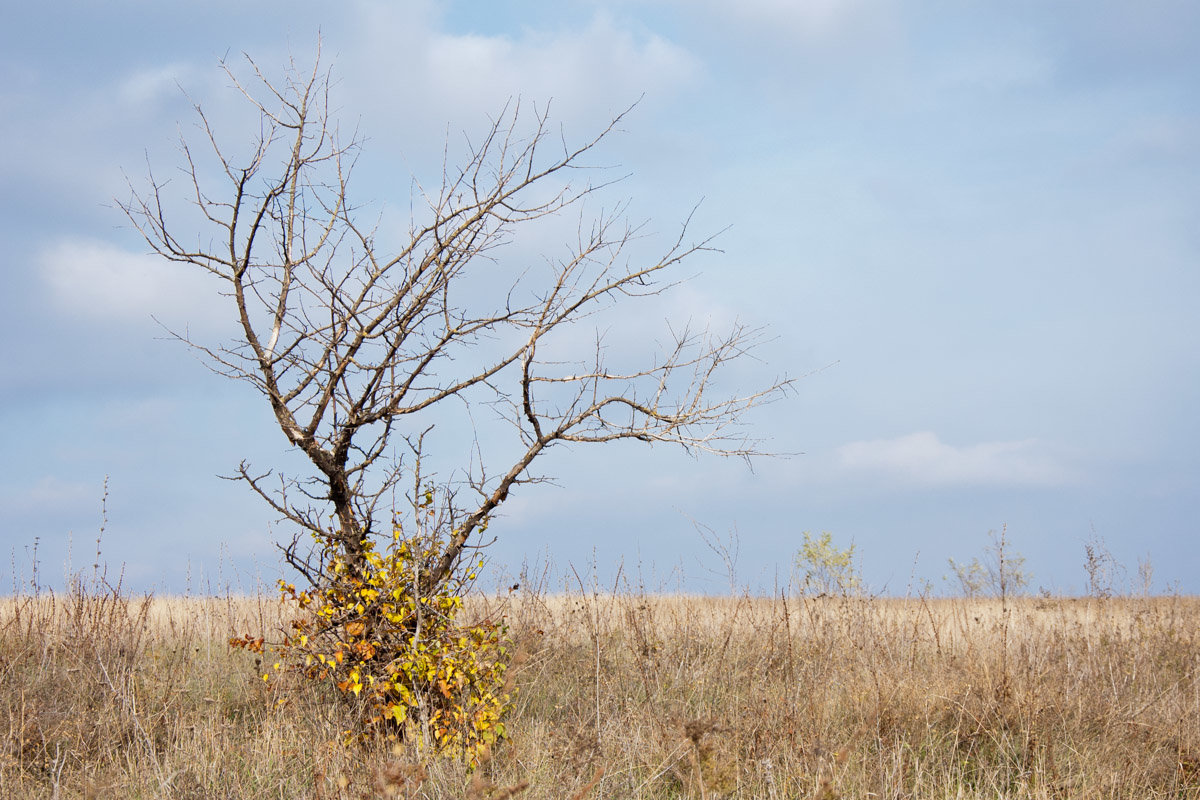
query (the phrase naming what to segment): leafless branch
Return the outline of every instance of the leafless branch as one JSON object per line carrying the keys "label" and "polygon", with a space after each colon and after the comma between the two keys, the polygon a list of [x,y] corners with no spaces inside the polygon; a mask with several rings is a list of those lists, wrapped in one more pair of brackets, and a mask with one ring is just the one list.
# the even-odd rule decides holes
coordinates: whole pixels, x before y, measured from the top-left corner
{"label": "leafless branch", "polygon": [[[674,267],[712,246],[712,238],[692,239],[688,220],[671,246],[657,259],[640,263],[631,252],[642,231],[625,220],[624,209],[582,220],[568,256],[510,275],[507,290],[497,294],[474,289],[485,268],[490,280],[503,268],[497,254],[526,223],[561,215],[607,184],[583,181],[588,156],[621,124],[623,113],[582,146],[571,148],[553,136],[547,112],[511,103],[470,146],[463,166],[443,169],[442,186],[420,196],[425,206],[399,250],[384,253],[350,201],[350,181],[360,144],[357,138],[342,139],[329,107],[332,76],[318,64],[305,71],[293,64],[281,81],[271,81],[249,57],[250,83],[225,66],[234,87],[259,112],[259,134],[241,158],[231,154],[198,105],[199,126],[216,172],[183,140],[183,165],[190,201],[199,211],[212,243],[191,245],[171,215],[167,184],[153,178],[121,207],[157,255],[202,269],[224,281],[238,324],[238,336],[222,346],[181,337],[223,375],[248,382],[266,398],[285,437],[308,457],[318,473],[317,492],[283,479],[276,490],[242,464],[236,474],[285,518],[324,541],[335,541],[353,558],[376,523],[382,498],[392,495],[404,472],[399,460],[387,463],[394,439],[424,413],[450,400],[494,405],[514,427],[522,450],[505,471],[489,475],[480,464],[468,481],[474,499],[454,494],[444,516],[453,530],[439,563],[430,565],[429,581],[444,581],[470,542],[516,485],[542,480],[529,471],[536,458],[557,443],[629,440],[677,445],[690,452],[749,458],[762,450],[740,425],[746,410],[776,398],[792,384],[786,377],[753,392],[720,395],[714,382],[729,363],[745,358],[761,340],[762,332],[739,325],[721,335],[684,328],[651,364],[626,370],[611,368],[599,341],[585,360],[568,364],[538,358],[571,325],[623,299],[658,294],[671,286]],[[293,565],[313,579],[311,563],[297,553],[297,540],[284,550]],[[322,525],[331,507],[336,526]]]}

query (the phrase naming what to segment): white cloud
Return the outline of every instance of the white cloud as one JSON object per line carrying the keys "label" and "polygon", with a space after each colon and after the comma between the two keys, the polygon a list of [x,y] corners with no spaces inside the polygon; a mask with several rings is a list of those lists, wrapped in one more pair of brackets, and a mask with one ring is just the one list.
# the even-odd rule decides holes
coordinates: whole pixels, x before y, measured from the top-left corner
{"label": "white cloud", "polygon": [[555,97],[569,108],[579,109],[588,106],[630,103],[645,90],[672,88],[690,79],[698,67],[690,54],[658,35],[637,36],[599,16],[585,29],[548,35],[529,33],[519,38],[439,35],[433,40],[428,54],[430,75],[439,94],[473,95],[472,99],[493,106],[498,96],[522,94],[539,99]]}
{"label": "white cloud", "polygon": [[716,3],[720,7],[744,19],[774,26],[781,25],[812,36],[826,34],[840,27],[865,10],[868,5],[860,0],[741,0],[736,3],[727,4],[723,2]]}
{"label": "white cloud", "polygon": [[[700,6],[720,24],[732,23],[754,32],[759,47],[767,40],[781,40],[820,48],[828,44],[864,52],[902,34],[896,22],[898,15],[897,4],[891,0],[765,0],[740,0],[736,3],[725,0],[708,0]],[[691,14],[696,11],[694,0],[683,2],[676,3]],[[730,43],[731,47],[754,49],[755,42],[744,41],[739,44]]]}
{"label": "white cloud", "polygon": [[44,248],[38,259],[39,272],[55,306],[65,312],[91,320],[142,322],[153,316],[168,324],[215,325],[222,316],[223,303],[213,279],[183,265],[170,264],[156,256],[131,252],[103,241],[91,239],[68,239]]}
{"label": "white cloud", "polygon": [[945,445],[933,432],[918,432],[897,438],[854,442],[837,449],[837,463],[844,471],[871,474],[905,483],[930,486],[963,485],[1059,485],[1073,481],[1071,471],[1043,449],[1035,439],[1001,442],[987,442],[966,446]]}
{"label": "white cloud", "polygon": [[372,7],[363,15],[364,27],[354,50],[336,54],[336,69],[355,106],[365,109],[368,136],[392,138],[380,123],[402,130],[402,135],[441,141],[449,123],[451,131],[477,130],[479,115],[496,115],[509,99],[520,97],[541,107],[552,98],[554,122],[566,124],[569,139],[604,123],[646,93],[653,99],[674,91],[699,75],[699,60],[682,47],[657,34],[631,30],[600,13],[583,28],[546,30],[530,26],[513,35],[454,34],[438,29],[434,21],[399,7]]}

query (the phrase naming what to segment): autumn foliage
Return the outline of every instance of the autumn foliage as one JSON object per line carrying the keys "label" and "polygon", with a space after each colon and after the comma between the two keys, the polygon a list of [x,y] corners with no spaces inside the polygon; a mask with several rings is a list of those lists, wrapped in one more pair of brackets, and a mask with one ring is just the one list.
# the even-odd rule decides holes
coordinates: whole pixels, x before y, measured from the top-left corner
{"label": "autumn foliage", "polygon": [[458,622],[464,596],[483,562],[473,563],[432,591],[423,591],[422,566],[445,545],[440,536],[418,535],[407,537],[398,525],[382,552],[371,539],[362,541],[363,557],[353,562],[335,547],[327,546],[322,567],[326,583],[299,592],[293,583],[280,580],[281,602],[292,609],[289,631],[275,645],[250,635],[230,640],[231,646],[275,654],[274,662],[261,676],[282,693],[290,676],[299,676],[301,684],[324,684],[334,687],[350,712],[351,725],[342,734],[346,744],[382,736],[391,739],[412,739],[438,753],[474,763],[484,749],[505,737],[504,716],[512,708],[515,691],[505,684],[508,654],[505,623],[489,619],[468,624]]}

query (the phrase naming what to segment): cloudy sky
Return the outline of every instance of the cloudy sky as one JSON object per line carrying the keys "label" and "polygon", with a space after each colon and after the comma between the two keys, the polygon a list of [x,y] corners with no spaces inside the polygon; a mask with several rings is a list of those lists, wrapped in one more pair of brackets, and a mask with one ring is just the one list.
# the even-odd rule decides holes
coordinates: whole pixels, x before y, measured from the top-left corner
{"label": "cloudy sky", "polygon": [[803,531],[829,531],[841,545],[855,544],[870,587],[898,594],[926,579],[942,588],[947,559],[970,560],[1003,525],[1040,588],[1081,591],[1084,541],[1099,536],[1135,580],[1139,559],[1153,563],[1155,588],[1200,592],[1200,49],[1200,6],[1192,2],[904,2],[900,0],[516,0],[509,2],[291,2],[114,3],[8,4],[0,28],[0,414],[5,432],[0,472],[0,592],[30,577],[34,541],[45,583],[93,563],[106,476],[109,484],[102,556],[137,589],[250,587],[279,573],[272,542],[287,533],[244,486],[219,479],[244,458],[264,467],[302,468],[253,390],[214,376],[153,319],[219,338],[230,311],[204,277],[153,259],[113,203],[155,176],[177,176],[179,135],[194,139],[196,102],[234,142],[254,133],[218,62],[248,53],[272,75],[290,58],[310,64],[320,35],[343,126],[357,126],[366,142],[355,196],[381,210],[408,209],[412,178],[430,177],[511,98],[549,107],[568,140],[582,141],[639,98],[643,99],[598,156],[625,180],[610,191],[663,244],[697,203],[696,229],[720,234],[721,254],[703,254],[679,273],[687,281],[659,304],[629,310],[628,328],[668,319],[769,327],[772,341],[729,378],[750,387],[784,374],[800,378],[795,394],[749,420],[783,457],[745,464],[629,447],[561,449],[543,464],[558,485],[523,488],[492,528],[496,566],[551,562],[612,578],[616,563],[648,585],[717,592],[728,586],[719,557],[701,541],[695,522],[738,544],[737,580],[760,589],[785,578]]}

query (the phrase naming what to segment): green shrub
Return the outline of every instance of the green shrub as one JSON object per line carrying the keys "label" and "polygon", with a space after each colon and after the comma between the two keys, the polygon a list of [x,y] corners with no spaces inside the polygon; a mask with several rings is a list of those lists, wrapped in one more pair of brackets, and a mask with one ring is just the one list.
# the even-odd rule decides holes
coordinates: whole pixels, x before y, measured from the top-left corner
{"label": "green shrub", "polygon": [[831,532],[823,532],[815,538],[807,531],[802,534],[803,540],[795,561],[801,591],[827,595],[856,593],[862,588],[862,581],[854,562],[855,545],[841,550],[833,544]]}
{"label": "green shrub", "polygon": [[969,598],[992,596],[1004,599],[1023,594],[1031,583],[1032,575],[1024,569],[1025,557],[1013,550],[1007,538],[1007,527],[1003,526],[999,533],[993,530],[988,533],[992,543],[986,548],[982,562],[977,556],[968,564],[961,564],[950,558],[948,563],[963,595]]}

